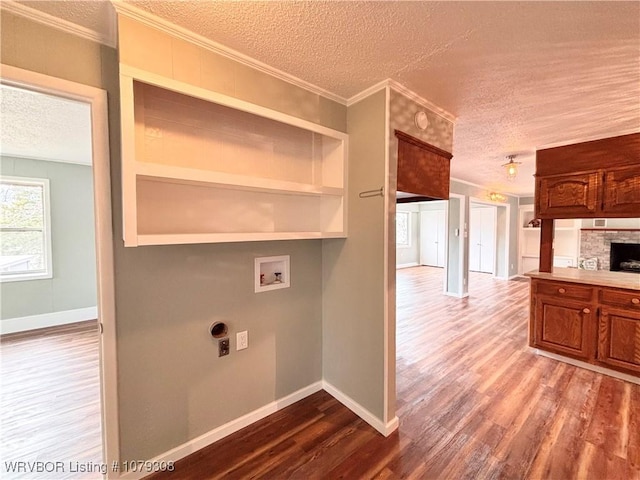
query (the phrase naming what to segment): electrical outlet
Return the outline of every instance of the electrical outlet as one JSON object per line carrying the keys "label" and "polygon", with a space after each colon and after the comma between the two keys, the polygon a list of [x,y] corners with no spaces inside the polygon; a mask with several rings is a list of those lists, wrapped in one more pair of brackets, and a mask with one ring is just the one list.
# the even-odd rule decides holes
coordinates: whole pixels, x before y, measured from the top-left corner
{"label": "electrical outlet", "polygon": [[229,354],[230,348],[229,349],[230,342],[228,336],[227,338],[223,338],[218,340],[219,353],[219,357],[224,356]]}
{"label": "electrical outlet", "polygon": [[248,331],[241,331],[243,332],[238,332],[236,335],[236,350],[240,350],[248,348]]}

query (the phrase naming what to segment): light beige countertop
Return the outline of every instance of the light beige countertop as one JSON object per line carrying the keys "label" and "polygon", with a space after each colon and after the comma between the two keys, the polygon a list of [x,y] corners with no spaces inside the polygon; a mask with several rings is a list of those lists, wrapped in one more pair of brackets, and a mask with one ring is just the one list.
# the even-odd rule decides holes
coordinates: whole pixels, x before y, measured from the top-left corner
{"label": "light beige countertop", "polygon": [[601,270],[593,271],[574,268],[566,268],[554,267],[552,273],[539,272],[538,269],[524,274],[525,276],[533,278],[559,281],[599,286],[635,290],[640,291],[640,274],[625,272],[616,272]]}

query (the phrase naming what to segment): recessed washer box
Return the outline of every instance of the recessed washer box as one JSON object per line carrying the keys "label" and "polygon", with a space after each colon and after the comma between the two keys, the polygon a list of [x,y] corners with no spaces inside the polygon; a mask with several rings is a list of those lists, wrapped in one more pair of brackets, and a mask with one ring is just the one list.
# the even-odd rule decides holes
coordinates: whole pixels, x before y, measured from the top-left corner
{"label": "recessed washer box", "polygon": [[256,293],[285,288],[290,287],[290,255],[284,255],[282,256],[260,257],[255,259],[254,287]]}

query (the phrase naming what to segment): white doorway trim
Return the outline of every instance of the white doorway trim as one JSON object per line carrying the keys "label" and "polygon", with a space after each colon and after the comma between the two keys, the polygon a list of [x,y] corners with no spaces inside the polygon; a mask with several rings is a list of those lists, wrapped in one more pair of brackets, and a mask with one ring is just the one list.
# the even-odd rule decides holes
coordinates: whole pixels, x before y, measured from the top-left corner
{"label": "white doorway trim", "polygon": [[0,67],[0,81],[4,84],[87,103],[91,108],[91,121],[93,169],[96,252],[97,290],[98,318],[102,332],[100,336],[100,360],[103,461],[109,466],[119,460],[119,443],[115,309],[113,246],[108,120],[107,94],[105,90],[3,64]]}
{"label": "white doorway trim", "polygon": [[497,208],[505,208],[505,250],[504,254],[505,270],[505,275],[498,275],[498,268],[498,223],[496,220],[495,248],[496,254],[495,258],[494,273],[493,275],[495,278],[507,280],[509,279],[510,264],[510,231],[511,205],[507,203],[495,202],[485,200],[475,197],[469,197],[470,204],[474,203],[479,204],[496,207]]}

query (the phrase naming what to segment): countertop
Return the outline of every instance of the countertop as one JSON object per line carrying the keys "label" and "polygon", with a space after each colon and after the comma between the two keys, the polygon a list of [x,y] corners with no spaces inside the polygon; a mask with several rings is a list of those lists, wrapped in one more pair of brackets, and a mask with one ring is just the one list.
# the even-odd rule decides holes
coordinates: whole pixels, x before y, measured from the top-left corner
{"label": "countertop", "polygon": [[538,269],[524,274],[525,276],[533,278],[584,284],[640,291],[640,274],[625,272],[614,272],[601,270],[593,271],[574,268],[566,268],[554,267],[552,273],[539,272]]}

